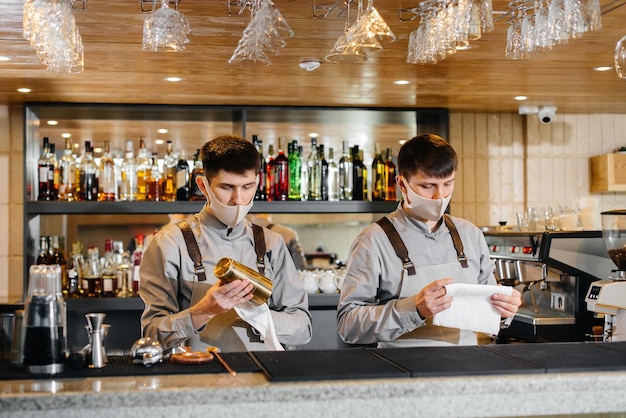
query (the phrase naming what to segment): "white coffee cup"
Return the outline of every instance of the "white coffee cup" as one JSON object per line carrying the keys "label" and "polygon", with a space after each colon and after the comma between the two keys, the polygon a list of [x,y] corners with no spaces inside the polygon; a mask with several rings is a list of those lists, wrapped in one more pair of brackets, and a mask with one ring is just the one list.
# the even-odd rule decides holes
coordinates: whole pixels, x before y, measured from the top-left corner
{"label": "white coffee cup", "polygon": [[565,213],[559,215],[559,225],[562,230],[570,230],[578,228],[579,217],[577,213]]}

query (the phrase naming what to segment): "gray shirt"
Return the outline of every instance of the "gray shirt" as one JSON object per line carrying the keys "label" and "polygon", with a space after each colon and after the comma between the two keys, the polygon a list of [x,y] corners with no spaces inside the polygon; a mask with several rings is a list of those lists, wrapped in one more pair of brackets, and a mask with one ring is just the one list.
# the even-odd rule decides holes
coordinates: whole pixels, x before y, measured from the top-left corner
{"label": "gray shirt", "polygon": [[[380,226],[374,223],[363,230],[352,243],[347,264],[347,269],[338,306],[338,331],[343,340],[348,343],[369,344],[385,341],[392,341],[404,334],[424,325],[425,321],[417,313],[414,298],[399,298],[403,277],[410,278],[402,268],[402,263],[396,254],[388,238]],[[409,257],[416,267],[438,265],[457,261],[457,256],[449,230],[443,222],[435,232],[430,232],[426,224],[411,217],[405,213],[400,202],[398,208],[387,216],[397,230],[408,250]],[[490,258],[488,248],[482,231],[468,221],[452,217],[461,238],[471,271],[478,284],[496,284],[493,262]]]}
{"label": "gray shirt", "polygon": [[[200,333],[192,325],[190,310],[191,297],[196,277],[181,230],[173,223],[164,227],[153,237],[145,251],[140,268],[140,295],[146,305],[141,319],[142,335],[157,337],[165,347],[173,347]],[[264,228],[266,245],[265,274],[272,282],[273,287],[269,305],[277,336],[281,343],[287,345],[299,345],[309,343],[312,333],[307,294],[304,290],[290,255],[281,236]],[[246,220],[230,229],[215,218],[206,205],[201,212],[187,218],[198,243],[207,277],[206,284],[212,284],[218,280],[213,273],[215,265],[222,257],[229,257],[256,270],[256,257],[253,234],[250,222]],[[224,351],[229,351],[229,347],[219,347]]]}

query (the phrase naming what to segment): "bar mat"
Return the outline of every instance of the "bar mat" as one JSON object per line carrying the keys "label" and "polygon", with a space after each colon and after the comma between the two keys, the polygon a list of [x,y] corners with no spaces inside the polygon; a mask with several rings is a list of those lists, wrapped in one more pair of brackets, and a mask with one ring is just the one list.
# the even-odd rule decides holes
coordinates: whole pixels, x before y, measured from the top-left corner
{"label": "bar mat", "polygon": [[260,365],[262,370],[270,381],[336,380],[341,379],[410,377],[409,372],[387,361],[376,356],[362,348],[331,350],[313,350],[273,352],[252,352],[252,356],[256,358]]}
{"label": "bar mat", "polygon": [[374,353],[401,367],[410,371],[412,377],[450,376],[471,375],[486,375],[516,373],[546,373],[544,368],[519,361],[515,359],[492,352],[484,350],[477,346],[460,346],[458,347],[431,347],[403,348],[369,349]]}
{"label": "bar mat", "polygon": [[484,346],[486,350],[491,350],[498,353],[545,368],[548,373],[554,372],[610,371],[626,369],[626,357],[622,351],[602,348],[604,344],[614,344],[612,343],[537,343],[535,344],[512,344]]}
{"label": "bar mat", "polygon": [[[103,377],[145,375],[190,374],[217,373],[228,373],[217,359],[207,363],[195,364],[182,364],[166,361],[155,364],[149,367],[139,364],[134,364],[130,355],[124,356],[109,356],[107,364],[103,368],[97,369],[88,368],[72,369],[66,366],[63,372],[53,375],[31,374],[7,361],[0,361],[0,380],[43,379],[48,379],[52,377],[56,379],[71,378]],[[222,357],[231,368],[237,372],[257,372],[261,370],[251,358],[247,352],[233,352],[231,353],[220,353]]]}

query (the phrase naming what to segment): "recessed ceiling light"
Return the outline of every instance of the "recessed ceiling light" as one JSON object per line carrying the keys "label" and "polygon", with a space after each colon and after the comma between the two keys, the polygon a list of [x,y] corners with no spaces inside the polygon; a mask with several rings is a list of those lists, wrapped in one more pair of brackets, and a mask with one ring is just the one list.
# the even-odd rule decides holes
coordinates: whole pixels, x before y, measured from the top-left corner
{"label": "recessed ceiling light", "polygon": [[608,71],[613,69],[613,67],[611,66],[601,66],[593,68],[594,71],[603,72]]}
{"label": "recessed ceiling light", "polygon": [[527,96],[525,96],[519,95],[521,96],[516,96],[515,95],[514,100],[519,101],[523,101],[527,100]]}
{"label": "recessed ceiling light", "polygon": [[158,129],[158,133],[163,134],[169,133],[168,132],[168,130],[164,128],[160,128],[162,129]]}
{"label": "recessed ceiling light", "polygon": [[165,78],[166,81],[171,82],[178,82],[182,81],[182,78],[178,77],[169,77]]}
{"label": "recessed ceiling light", "polygon": [[155,142],[156,145],[160,145],[164,144],[164,140],[160,139],[156,139]]}
{"label": "recessed ceiling light", "polygon": [[99,147],[95,147],[94,149],[93,147],[93,153],[101,153],[103,152],[103,148]]}
{"label": "recessed ceiling light", "polygon": [[0,56],[0,61],[10,61],[11,59],[9,57],[5,56]]}
{"label": "recessed ceiling light", "polygon": [[48,120],[46,123],[51,126],[55,126],[58,125],[58,121],[56,120]]}
{"label": "recessed ceiling light", "polygon": [[[62,132],[61,137],[66,138],[70,138],[72,137],[71,133],[63,133]],[[75,144],[75,147],[78,147],[78,144]]]}
{"label": "recessed ceiling light", "polygon": [[403,139],[404,140],[400,140],[398,141],[400,145],[402,145],[407,141]]}
{"label": "recessed ceiling light", "polygon": [[410,81],[406,80],[397,80],[393,81],[393,84],[400,85],[405,85],[410,84]]}
{"label": "recessed ceiling light", "polygon": [[21,93],[30,93],[32,90],[29,88],[18,88],[17,91]]}
{"label": "recessed ceiling light", "polygon": [[318,133],[314,132],[312,132],[308,134],[310,138],[316,138],[318,137]]}

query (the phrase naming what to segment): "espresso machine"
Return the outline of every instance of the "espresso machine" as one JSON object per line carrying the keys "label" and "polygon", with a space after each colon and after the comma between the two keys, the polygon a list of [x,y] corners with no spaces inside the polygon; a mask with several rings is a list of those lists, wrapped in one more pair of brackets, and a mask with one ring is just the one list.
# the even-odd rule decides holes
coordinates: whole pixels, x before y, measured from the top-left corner
{"label": "espresso machine", "polygon": [[608,278],[594,282],[590,287],[585,299],[588,310],[594,312],[600,316],[604,315],[603,341],[626,341],[626,209],[601,212],[603,241],[610,258],[617,267]]}
{"label": "espresso machine", "polygon": [[502,330],[498,336],[498,343],[517,342],[568,342],[592,340],[593,327],[602,324],[599,318],[586,308],[585,299],[590,284],[605,276],[611,268],[611,261],[606,254],[601,231],[521,231],[514,229],[493,228],[483,230],[489,249],[491,257],[495,264],[495,275],[499,284],[512,286],[519,290],[522,295],[522,304],[509,327]]}

